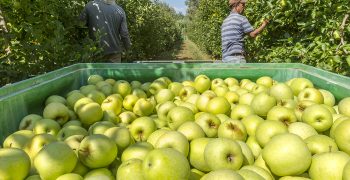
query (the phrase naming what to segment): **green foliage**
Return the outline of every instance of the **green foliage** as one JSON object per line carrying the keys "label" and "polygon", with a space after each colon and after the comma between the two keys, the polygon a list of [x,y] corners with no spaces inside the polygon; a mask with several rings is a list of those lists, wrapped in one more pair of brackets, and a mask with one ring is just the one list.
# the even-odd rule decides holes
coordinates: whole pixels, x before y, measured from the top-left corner
{"label": "green foliage", "polygon": [[[11,54],[0,50],[0,86],[6,84],[22,80],[34,76],[55,70],[72,64],[84,62],[98,62],[102,52],[97,43],[88,38],[88,32],[84,22],[79,21],[79,16],[85,5],[89,0],[11,0],[0,0],[0,6],[1,10],[7,24],[8,33],[4,33],[0,34],[0,45],[1,49],[10,48]],[[132,44],[132,49],[123,57],[129,60],[144,59],[150,59],[167,49],[172,48],[175,43],[181,39],[181,29],[177,22],[180,18],[173,9],[164,4],[157,1],[147,0],[119,0],[116,2],[123,7],[127,15],[129,28]]]}
{"label": "green foliage", "polygon": [[[346,14],[350,14],[350,1],[346,0],[304,0],[300,1],[292,0],[250,0],[247,4],[245,14],[255,28],[259,26],[263,19],[269,19],[270,23],[260,36],[254,39],[247,38],[246,43],[246,49],[248,53],[248,62],[267,62],[271,63],[288,62],[296,62],[310,65],[345,75],[350,75],[349,64],[347,63],[350,53],[350,19],[348,19],[343,35],[341,32],[340,27]],[[228,1],[218,0],[201,0],[197,6],[189,9],[196,9],[194,13],[190,14],[192,20],[188,28],[189,33],[191,38],[204,49],[215,57],[221,59],[221,25],[224,19],[229,14]],[[340,44],[342,36],[345,44]],[[188,2],[193,1],[197,0],[188,0]]]}

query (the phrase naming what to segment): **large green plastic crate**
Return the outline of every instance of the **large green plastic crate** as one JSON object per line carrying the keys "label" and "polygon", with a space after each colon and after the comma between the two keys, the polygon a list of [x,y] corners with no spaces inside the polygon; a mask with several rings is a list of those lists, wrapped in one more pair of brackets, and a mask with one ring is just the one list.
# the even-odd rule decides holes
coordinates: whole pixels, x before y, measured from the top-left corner
{"label": "large green plastic crate", "polygon": [[117,80],[123,79],[129,81],[134,80],[138,80],[142,82],[152,81],[158,77],[162,76],[166,76],[175,81],[193,80],[196,75],[205,74],[211,78],[219,78],[234,77],[238,79],[248,78],[254,80],[262,76],[270,76],[274,79],[280,81],[285,81],[297,77],[302,77],[310,79],[316,87],[325,89],[331,91],[338,100],[342,98],[350,96],[350,78],[325,71],[309,66],[301,64],[236,64],[214,63],[136,63],[134,64],[78,64],[67,67],[17,83],[4,87],[0,89],[0,144],[10,134],[17,130],[20,120],[26,115],[32,113],[37,113],[41,114],[45,99],[49,96],[54,94],[63,95],[72,90],[77,89],[81,86],[85,85],[88,77],[93,74],[99,74],[106,78],[113,78]]}

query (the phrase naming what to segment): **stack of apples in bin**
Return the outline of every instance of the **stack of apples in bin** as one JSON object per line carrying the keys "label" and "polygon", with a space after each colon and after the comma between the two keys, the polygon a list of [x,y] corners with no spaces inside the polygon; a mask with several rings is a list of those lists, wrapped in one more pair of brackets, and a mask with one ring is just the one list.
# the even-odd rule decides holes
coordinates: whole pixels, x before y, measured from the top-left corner
{"label": "stack of apples in bin", "polygon": [[264,75],[255,80],[230,78],[209,77],[204,74],[198,74],[194,78],[179,82],[174,81],[164,76],[149,82],[107,78],[94,74],[87,79],[87,84],[64,95],[51,94],[43,104],[42,114],[28,114],[21,120],[18,131],[6,137],[0,150],[0,180],[77,180],[81,179],[96,180],[221,180],[301,180],[305,179],[324,180],[350,180],[350,97],[337,100],[330,91],[316,87],[310,80],[300,77],[281,82]]}

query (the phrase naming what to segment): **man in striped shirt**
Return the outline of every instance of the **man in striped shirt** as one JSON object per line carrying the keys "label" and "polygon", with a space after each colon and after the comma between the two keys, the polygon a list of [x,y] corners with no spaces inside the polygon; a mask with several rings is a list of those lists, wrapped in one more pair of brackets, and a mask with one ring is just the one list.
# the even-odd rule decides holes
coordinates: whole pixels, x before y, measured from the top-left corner
{"label": "man in striped shirt", "polygon": [[81,15],[81,20],[85,21],[87,25],[89,30],[89,34],[92,39],[96,40],[96,35],[100,35],[100,44],[104,51],[104,55],[103,60],[106,60],[108,62],[121,63],[121,54],[124,49],[126,50],[130,48],[131,44],[128,31],[126,19],[126,15],[123,9],[115,3],[115,0],[94,0],[87,3]]}
{"label": "man in striped shirt", "polygon": [[229,4],[231,11],[228,17],[224,21],[221,28],[222,44],[222,52],[223,62],[228,63],[246,63],[244,55],[245,54],[244,47],[244,37],[247,33],[251,37],[255,37],[265,28],[268,23],[267,19],[263,22],[260,27],[254,30],[254,29],[245,16],[241,15],[244,11],[247,0],[229,0]]}

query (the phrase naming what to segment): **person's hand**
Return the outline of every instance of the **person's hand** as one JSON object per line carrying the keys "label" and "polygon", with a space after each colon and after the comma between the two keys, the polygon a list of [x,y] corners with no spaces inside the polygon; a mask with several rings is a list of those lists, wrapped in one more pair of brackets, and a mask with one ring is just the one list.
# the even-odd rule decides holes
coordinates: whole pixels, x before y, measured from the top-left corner
{"label": "person's hand", "polygon": [[268,19],[264,19],[262,23],[263,26],[265,26],[269,24],[269,20]]}

